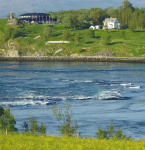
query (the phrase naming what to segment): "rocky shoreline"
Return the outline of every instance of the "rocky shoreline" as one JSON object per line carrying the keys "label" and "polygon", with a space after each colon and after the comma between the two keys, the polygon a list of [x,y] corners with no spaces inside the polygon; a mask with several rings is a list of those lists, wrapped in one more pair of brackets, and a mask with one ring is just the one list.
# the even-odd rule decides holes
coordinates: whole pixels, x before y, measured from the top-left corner
{"label": "rocky shoreline", "polygon": [[73,57],[67,56],[41,56],[37,57],[27,56],[23,56],[21,57],[0,57],[0,61],[49,61],[53,62],[51,61],[66,62],[114,62],[131,63],[145,63],[145,57],[108,57],[92,56],[77,56]]}

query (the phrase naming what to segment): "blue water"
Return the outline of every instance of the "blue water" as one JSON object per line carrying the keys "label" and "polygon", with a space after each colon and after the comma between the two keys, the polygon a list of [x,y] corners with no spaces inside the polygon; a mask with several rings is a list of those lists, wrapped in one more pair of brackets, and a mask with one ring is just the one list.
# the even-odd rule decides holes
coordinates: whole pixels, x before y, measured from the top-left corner
{"label": "blue water", "polygon": [[145,136],[145,70],[145,64],[108,63],[103,63],[95,62],[97,63],[65,62],[0,62],[0,102],[5,108],[9,106],[12,114],[14,115],[17,123],[16,126],[21,133],[23,122],[28,120],[29,117],[33,117],[38,120],[39,123],[44,122],[47,126],[47,134],[59,135],[58,123],[53,115],[51,109],[55,101],[59,107],[66,102],[71,102],[71,109],[74,113],[73,119],[76,119],[79,127],[77,132],[81,132],[82,137],[94,137],[95,133],[99,127],[106,129],[112,121],[116,130],[121,128],[124,134],[136,138],[140,138],[141,136]]}

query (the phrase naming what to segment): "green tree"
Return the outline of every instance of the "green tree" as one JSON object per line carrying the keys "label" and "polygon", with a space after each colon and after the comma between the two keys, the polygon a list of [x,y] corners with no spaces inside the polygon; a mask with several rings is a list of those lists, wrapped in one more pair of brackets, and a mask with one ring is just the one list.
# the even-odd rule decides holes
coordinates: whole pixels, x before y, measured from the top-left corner
{"label": "green tree", "polygon": [[4,132],[5,134],[6,128],[8,132],[16,132],[17,131],[17,127],[16,129],[15,127],[16,122],[13,115],[11,113],[10,115],[10,110],[8,106],[7,109],[4,110],[2,106],[0,106],[0,130],[3,134]]}
{"label": "green tree", "polygon": [[84,14],[79,15],[78,20],[81,22],[85,22],[89,21],[89,17],[88,17],[87,13],[82,13]]}
{"label": "green tree", "polygon": [[69,30],[64,30],[63,34],[63,38],[66,40],[68,40],[70,36],[70,34]]}
{"label": "green tree", "polygon": [[[78,127],[77,122],[76,120],[72,120],[72,117],[74,113],[70,110],[71,105],[70,104],[66,102],[59,110],[57,107],[57,105],[54,105],[52,108],[52,112],[55,117],[59,122],[60,126],[59,124],[58,127],[60,131],[63,136],[73,136],[76,131]],[[63,108],[65,109],[62,109]]]}
{"label": "green tree", "polygon": [[129,29],[131,32],[135,31],[136,28],[135,23],[136,22],[131,21],[129,24]]}
{"label": "green tree", "polygon": [[122,2],[123,6],[123,8],[128,8],[132,7],[132,4],[127,0],[126,0]]}
{"label": "green tree", "polygon": [[78,23],[78,18],[77,14],[68,14],[67,16],[66,14],[63,20],[63,22],[67,24],[69,26],[67,27],[75,28]]}
{"label": "green tree", "polygon": [[42,122],[40,126],[39,126],[36,119],[30,117],[29,120],[28,124],[27,122],[24,122],[23,124],[24,132],[28,132],[34,134],[34,135],[41,134],[45,134],[46,132],[46,125],[43,123]]}
{"label": "green tree", "polygon": [[77,27],[78,22],[78,18],[77,14],[73,14],[69,17],[71,17],[71,28],[72,26],[75,30],[76,25]]}
{"label": "green tree", "polygon": [[92,37],[93,39],[95,32],[93,29],[89,28],[88,31],[88,35],[91,39]]}
{"label": "green tree", "polygon": [[101,37],[101,44],[105,46],[106,46],[110,43],[111,39],[111,37],[107,34],[103,34]]}
{"label": "green tree", "polygon": [[101,25],[104,19],[104,17],[103,10],[99,9],[96,10],[91,12],[90,14],[90,18],[93,22],[94,25],[98,25],[96,24]]}

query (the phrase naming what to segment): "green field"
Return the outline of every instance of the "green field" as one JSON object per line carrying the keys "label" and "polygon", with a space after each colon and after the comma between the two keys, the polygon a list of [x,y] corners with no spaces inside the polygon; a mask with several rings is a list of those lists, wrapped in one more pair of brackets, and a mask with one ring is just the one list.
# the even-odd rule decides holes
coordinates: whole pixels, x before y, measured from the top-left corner
{"label": "green field", "polygon": [[[108,30],[108,32],[104,31],[103,29],[97,30],[95,30],[95,34],[94,38],[90,38],[88,35],[88,28],[87,26],[81,27],[76,27],[76,29],[74,29],[68,28],[66,24],[56,24],[52,25],[44,24],[39,25],[35,24],[27,24],[23,25],[17,25],[16,29],[19,31],[19,35],[13,40],[9,39],[12,41],[17,41],[19,45],[18,50],[20,55],[24,55],[28,52],[32,54],[36,52],[43,51],[45,51],[46,55],[49,56],[69,56],[75,54],[83,56],[96,56],[98,51],[102,51],[103,53],[107,51],[111,52],[113,56],[120,57],[138,57],[145,56],[145,29],[139,30],[139,29],[132,32],[128,29],[120,30],[117,29],[113,30]],[[6,25],[7,23],[7,19],[3,19],[1,20],[0,21],[0,47],[4,49],[4,51],[8,49],[2,46],[8,43],[9,42],[3,40],[5,36],[8,26]],[[64,40],[63,35],[63,31],[65,30],[68,29],[70,33],[70,37],[67,40],[71,42],[67,44],[55,44],[45,45],[46,41],[62,41]],[[110,42],[107,46],[103,46],[101,43],[101,37],[103,34],[107,34],[111,37],[111,41]],[[44,28],[48,26],[51,27],[53,30],[52,34],[47,37],[47,39],[43,38],[45,34],[44,32]],[[77,45],[74,41],[74,38],[76,34],[79,34],[80,37]],[[58,53],[54,53],[61,48],[63,50],[62,51]],[[37,36],[41,37],[37,39],[33,39]]]}

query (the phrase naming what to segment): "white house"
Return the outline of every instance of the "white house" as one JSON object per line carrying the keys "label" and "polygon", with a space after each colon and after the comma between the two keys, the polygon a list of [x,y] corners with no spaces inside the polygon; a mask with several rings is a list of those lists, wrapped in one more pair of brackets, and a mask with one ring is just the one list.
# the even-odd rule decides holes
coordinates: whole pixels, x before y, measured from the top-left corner
{"label": "white house", "polygon": [[114,18],[110,17],[112,18],[106,18],[103,22],[104,24],[103,28],[104,30],[105,26],[109,29],[117,28],[120,24],[117,18]]}
{"label": "white house", "polygon": [[100,29],[100,26],[98,25],[94,26],[90,26],[91,29],[95,30],[96,29]]}

